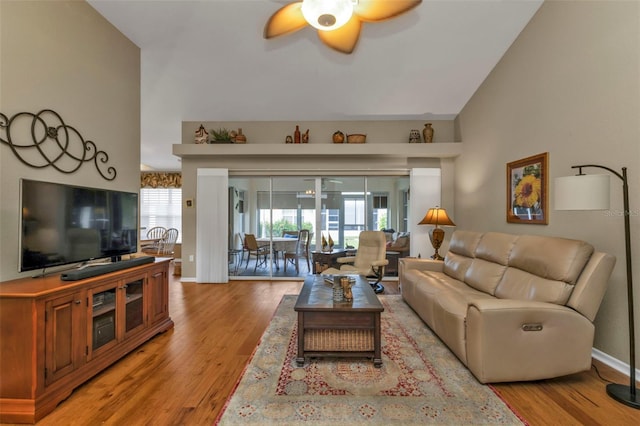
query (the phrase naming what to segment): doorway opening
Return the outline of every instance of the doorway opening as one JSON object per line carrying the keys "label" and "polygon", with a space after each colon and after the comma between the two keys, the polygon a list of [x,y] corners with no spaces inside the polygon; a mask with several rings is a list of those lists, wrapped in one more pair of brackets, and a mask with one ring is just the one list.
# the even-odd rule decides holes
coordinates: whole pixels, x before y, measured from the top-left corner
{"label": "doorway opening", "polygon": [[[399,235],[409,237],[409,188],[410,180],[408,175],[379,176],[229,176],[229,279],[263,278],[267,277],[288,279],[305,276],[313,272],[313,254],[321,250],[323,240],[332,242],[334,249],[357,250],[359,232],[366,230],[385,230],[391,241]],[[300,230],[308,230],[308,253],[301,252],[296,236]],[[247,247],[247,233],[256,240],[259,248]],[[297,268],[286,262],[297,256]],[[391,268],[390,273],[398,272]]]}

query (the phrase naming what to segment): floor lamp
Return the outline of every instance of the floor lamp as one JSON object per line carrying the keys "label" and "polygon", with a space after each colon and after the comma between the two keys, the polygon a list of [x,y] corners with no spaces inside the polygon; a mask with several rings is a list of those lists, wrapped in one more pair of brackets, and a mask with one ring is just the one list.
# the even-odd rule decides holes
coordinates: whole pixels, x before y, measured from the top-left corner
{"label": "floor lamp", "polygon": [[606,170],[619,178],[623,181],[623,193],[626,263],[629,336],[630,360],[630,386],[612,383],[607,385],[606,389],[608,395],[619,402],[640,410],[640,400],[636,392],[635,367],[634,307],[631,256],[629,193],[628,189],[627,170],[624,166],[621,173],[604,166],[587,164],[589,165],[571,166],[580,172],[575,176],[555,178],[555,210],[604,210],[609,209],[609,192],[610,186],[609,181],[610,175],[586,175],[582,174],[582,168],[597,168]]}

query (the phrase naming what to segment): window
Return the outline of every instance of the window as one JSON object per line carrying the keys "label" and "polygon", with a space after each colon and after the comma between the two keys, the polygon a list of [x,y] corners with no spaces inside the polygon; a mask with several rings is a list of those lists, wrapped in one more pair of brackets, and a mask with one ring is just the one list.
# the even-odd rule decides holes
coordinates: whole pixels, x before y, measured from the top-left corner
{"label": "window", "polygon": [[140,217],[141,239],[144,239],[147,230],[156,226],[162,226],[166,228],[175,228],[179,231],[177,243],[181,243],[182,232],[181,225],[181,207],[182,199],[181,188],[142,188],[140,191]]}
{"label": "window", "polygon": [[389,212],[388,211],[388,195],[373,195],[372,200],[372,222],[373,226],[369,229],[376,230],[387,229]]}

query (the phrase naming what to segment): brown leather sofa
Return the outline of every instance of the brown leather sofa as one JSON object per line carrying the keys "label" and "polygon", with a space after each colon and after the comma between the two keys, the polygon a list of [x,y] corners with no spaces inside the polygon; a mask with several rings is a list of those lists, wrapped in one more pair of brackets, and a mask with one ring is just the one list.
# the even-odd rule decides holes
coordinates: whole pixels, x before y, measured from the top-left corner
{"label": "brown leather sofa", "polygon": [[590,370],[594,330],[593,322],[605,292],[615,261],[615,256],[595,251],[587,242],[553,237],[456,230],[453,235],[444,261],[407,258],[400,260],[399,279],[402,297],[476,377],[481,383],[539,380]]}

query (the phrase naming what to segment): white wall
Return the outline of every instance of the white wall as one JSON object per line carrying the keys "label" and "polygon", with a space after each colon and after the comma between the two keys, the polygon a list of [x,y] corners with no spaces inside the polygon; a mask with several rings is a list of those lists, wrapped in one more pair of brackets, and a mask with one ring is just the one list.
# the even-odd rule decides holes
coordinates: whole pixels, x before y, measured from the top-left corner
{"label": "white wall", "polygon": [[[108,181],[101,177],[92,163],[86,163],[74,174],[64,174],[51,168],[35,169],[22,164],[6,144],[0,143],[0,281],[22,276],[18,273],[19,214],[19,178],[49,181],[138,192],[140,184],[140,50],[84,1],[0,1],[0,112],[10,117],[19,112],[37,112],[43,109],[52,109],[61,115],[66,124],[76,128],[86,140],[90,140],[109,155],[108,166],[113,166],[118,173],[114,181]],[[0,138],[7,136],[0,131]]]}
{"label": "white wall", "polygon": [[[618,170],[628,166],[631,192],[631,213],[632,249],[634,254],[636,331],[640,329],[640,237],[640,13],[640,3],[599,1],[584,2],[546,1],[541,8],[458,116],[464,153],[456,160],[455,175],[456,224],[461,228],[488,231],[553,235],[587,240],[598,250],[615,254],[617,262],[605,299],[596,320],[596,348],[625,362],[629,360],[623,218],[618,215],[609,215],[605,212],[553,211],[553,177],[575,174],[571,165],[596,163]],[[549,225],[507,224],[506,219],[506,163],[543,152],[549,152],[550,196]],[[612,212],[622,211],[621,181],[612,176]]]}

